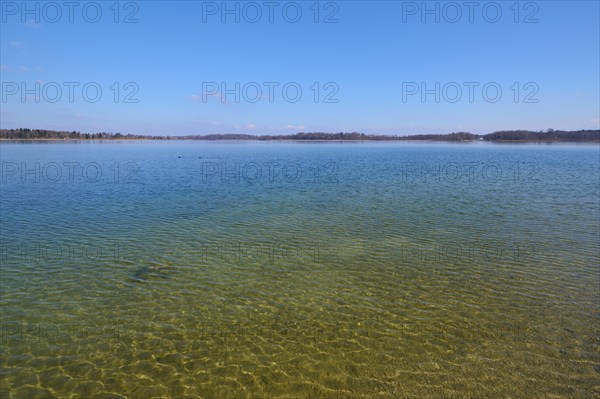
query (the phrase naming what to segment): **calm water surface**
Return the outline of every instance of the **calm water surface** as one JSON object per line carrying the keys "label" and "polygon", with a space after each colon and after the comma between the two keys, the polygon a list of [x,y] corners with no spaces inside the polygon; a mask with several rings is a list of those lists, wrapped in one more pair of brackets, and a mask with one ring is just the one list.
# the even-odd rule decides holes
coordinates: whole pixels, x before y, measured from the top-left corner
{"label": "calm water surface", "polygon": [[122,142],[0,143],[2,176],[0,196],[1,226],[1,398],[21,398],[583,398],[600,397],[599,225],[600,215],[600,153],[598,145],[533,144],[529,145],[374,143]]}

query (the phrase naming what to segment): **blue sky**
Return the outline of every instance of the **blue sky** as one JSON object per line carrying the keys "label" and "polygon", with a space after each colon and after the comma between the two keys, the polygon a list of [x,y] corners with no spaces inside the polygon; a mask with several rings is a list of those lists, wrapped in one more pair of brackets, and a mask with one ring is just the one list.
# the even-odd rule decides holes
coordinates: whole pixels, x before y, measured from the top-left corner
{"label": "blue sky", "polygon": [[26,127],[88,132],[100,131],[158,135],[176,135],[222,133],[275,134],[352,131],[382,134],[448,133],[455,131],[486,133],[503,129],[599,129],[600,12],[599,1],[473,2],[471,8],[463,2],[348,1],[262,2],[141,1],[137,2],[74,2],[71,10],[60,1],[23,3],[2,1],[0,43],[2,128]]}

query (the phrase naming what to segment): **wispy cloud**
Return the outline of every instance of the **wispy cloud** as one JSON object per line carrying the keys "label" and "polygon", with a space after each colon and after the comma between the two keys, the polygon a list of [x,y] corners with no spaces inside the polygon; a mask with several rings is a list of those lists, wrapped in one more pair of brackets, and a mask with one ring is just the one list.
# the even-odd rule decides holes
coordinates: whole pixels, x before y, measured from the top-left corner
{"label": "wispy cloud", "polygon": [[13,67],[9,65],[5,64],[1,64],[0,66],[0,70],[3,72],[10,73],[23,73],[36,72],[40,72],[44,69],[40,66],[34,66],[34,67],[22,65],[18,67]]}
{"label": "wispy cloud", "polygon": [[256,125],[251,123],[246,123],[248,124],[241,125],[237,124],[233,125],[233,128],[238,129],[256,129],[257,127]]}
{"label": "wispy cloud", "polygon": [[301,130],[306,128],[306,126],[304,125],[287,125],[283,128],[287,130]]}
{"label": "wispy cloud", "polygon": [[203,96],[206,100],[207,101],[203,101],[203,97],[201,95],[193,94],[188,97],[189,100],[195,102],[204,102],[208,101],[208,97],[218,97],[219,101],[226,103],[226,98],[222,97],[220,92],[215,92],[217,93],[207,93]]}
{"label": "wispy cloud", "polygon": [[191,121],[191,122],[196,125],[207,126],[221,126],[222,124],[221,122],[215,121],[211,121],[203,119],[195,119]]}

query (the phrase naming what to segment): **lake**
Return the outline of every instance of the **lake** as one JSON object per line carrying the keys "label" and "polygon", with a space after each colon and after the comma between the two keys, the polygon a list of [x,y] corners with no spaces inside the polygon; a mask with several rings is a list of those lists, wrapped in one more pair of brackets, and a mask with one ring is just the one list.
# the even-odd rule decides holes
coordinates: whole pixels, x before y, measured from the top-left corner
{"label": "lake", "polygon": [[600,310],[599,305],[600,225],[600,146],[596,144],[528,144],[385,142],[51,141],[1,143],[0,230],[1,258],[1,398],[197,398],[540,398],[587,398],[600,396]]}

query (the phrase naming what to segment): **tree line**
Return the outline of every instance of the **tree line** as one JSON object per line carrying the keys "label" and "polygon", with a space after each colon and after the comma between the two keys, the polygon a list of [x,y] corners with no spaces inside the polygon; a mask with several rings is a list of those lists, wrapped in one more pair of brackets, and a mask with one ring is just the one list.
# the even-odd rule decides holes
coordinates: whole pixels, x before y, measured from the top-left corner
{"label": "tree line", "polygon": [[538,132],[523,130],[499,131],[484,135],[480,135],[467,132],[455,132],[447,134],[424,134],[403,136],[393,135],[368,135],[356,132],[346,133],[342,132],[336,133],[313,132],[309,133],[304,132],[288,135],[259,135],[237,134],[219,134],[176,136],[150,136],[103,132],[95,133],[83,133],[76,131],[57,131],[41,129],[18,128],[20,129],[0,129],[0,139],[29,140],[41,139],[84,140],[119,140],[128,139],[161,140],[248,140],[269,141],[273,140],[284,141],[400,141],[416,140],[461,142],[466,141],[488,141],[499,142],[508,141],[521,142],[534,141],[557,142],[579,142],[600,141],[600,130],[565,131],[550,129]]}
{"label": "tree line", "polygon": [[17,129],[0,129],[0,139],[13,139],[18,140],[37,139],[88,140],[103,139],[101,140],[126,139],[148,139],[157,140],[168,139],[168,137],[160,136],[150,136],[115,133],[97,132],[99,133],[83,133],[76,131],[59,131],[40,129],[19,128]]}
{"label": "tree line", "polygon": [[499,131],[482,136],[484,140],[491,141],[576,141],[600,141],[600,130],[563,131],[559,130],[548,129],[546,132],[536,132],[520,130],[512,131]]}

